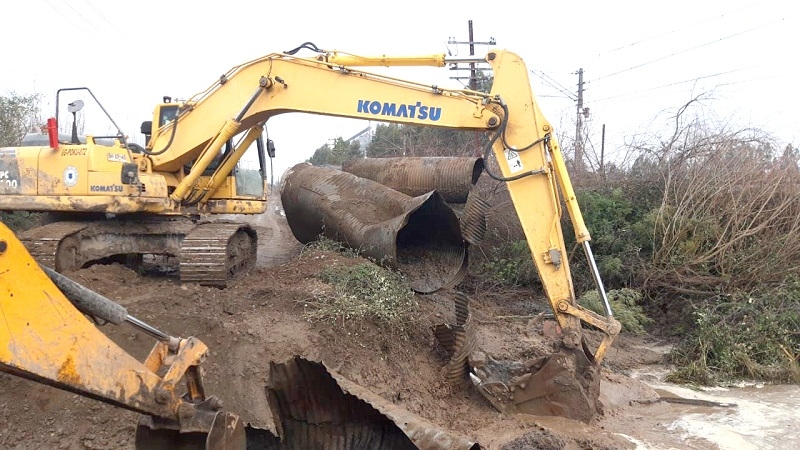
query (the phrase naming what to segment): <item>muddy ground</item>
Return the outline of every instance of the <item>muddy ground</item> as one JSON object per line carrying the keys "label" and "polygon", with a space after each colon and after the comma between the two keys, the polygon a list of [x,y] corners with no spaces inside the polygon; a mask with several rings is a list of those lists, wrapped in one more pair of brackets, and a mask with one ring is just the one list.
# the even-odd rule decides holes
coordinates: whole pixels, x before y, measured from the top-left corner
{"label": "muddy ground", "polygon": [[[236,279],[230,288],[223,290],[182,283],[174,276],[141,276],[122,265],[95,265],[66,275],[124,305],[132,315],[174,335],[198,337],[212,349],[205,366],[207,391],[222,398],[227,409],[235,412],[254,425],[274,429],[264,389],[268,378],[270,361],[282,362],[296,355],[323,362],[356,383],[454,433],[476,441],[487,449],[601,449],[636,448],[644,443],[646,448],[714,448],[709,442],[690,443],[669,432],[664,424],[639,419],[684,406],[655,402],[657,392],[627,375],[630,371],[663,362],[663,352],[657,351],[661,342],[649,337],[620,337],[603,366],[602,398],[604,414],[588,424],[552,417],[507,417],[497,411],[472,388],[452,389],[441,378],[442,359],[434,349],[432,326],[450,318],[453,306],[449,291],[419,298],[424,313],[409,334],[391,332],[371,324],[314,323],[305,318],[304,311],[313,296],[330,288],[314,277],[322,268],[335,264],[351,264],[356,261],[337,253],[305,251],[292,235],[280,210],[273,205],[266,214],[252,219],[260,234],[258,267]],[[0,449],[132,449],[137,414],[5,374],[0,374]],[[471,294],[474,317],[478,325],[479,347],[497,357],[517,358],[542,343],[541,324],[519,317],[547,307],[542,300],[527,292],[494,292]],[[128,327],[103,326],[104,332],[137,358],[144,359],[153,341]]]}

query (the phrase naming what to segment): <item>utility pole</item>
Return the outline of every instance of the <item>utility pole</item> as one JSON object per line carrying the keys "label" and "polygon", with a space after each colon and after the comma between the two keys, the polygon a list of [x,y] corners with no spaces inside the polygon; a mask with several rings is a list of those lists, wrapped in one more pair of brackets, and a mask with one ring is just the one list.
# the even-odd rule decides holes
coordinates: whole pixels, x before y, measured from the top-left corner
{"label": "utility pole", "polygon": [[[474,42],[473,25],[473,21],[468,19],[468,42],[460,42],[451,37],[448,41],[448,44],[467,44],[469,47],[469,56],[475,56],[475,44],[496,45],[496,40],[492,37],[486,42]],[[478,71],[484,69],[479,69],[473,61],[468,64],[470,68],[469,83],[468,85],[470,90],[477,91],[478,89]],[[475,131],[475,156],[480,156],[481,154],[480,144],[481,132]],[[462,79],[467,77],[450,77],[450,79]],[[457,70],[459,69],[456,64],[451,70]]]}
{"label": "utility pole", "polygon": [[577,72],[579,77],[578,82],[577,111],[575,147],[574,155],[575,163],[575,170],[578,172],[583,172],[584,166],[583,129],[582,131],[584,110],[583,109],[583,93],[584,89],[583,72],[584,74],[582,67]]}
{"label": "utility pole", "polygon": [[601,148],[600,163],[599,161],[600,172],[604,180],[605,180],[605,166],[604,162],[605,144],[605,135],[606,125],[604,124],[603,123],[602,128]]}
{"label": "utility pole", "polygon": [[[448,44],[467,44],[469,47],[469,56],[475,56],[475,44],[483,45],[487,45],[491,46],[496,45],[496,41],[493,37],[484,42],[478,42],[474,41],[473,26],[472,20],[468,20],[468,41],[458,41],[451,37],[448,41]],[[474,62],[469,63],[470,71],[469,77],[460,77],[458,76],[450,77],[450,79],[462,79],[469,78],[469,89],[474,90],[478,90],[478,71],[485,69],[478,68]],[[459,70],[459,67],[455,66],[450,68],[450,70]]]}
{"label": "utility pole", "polygon": [[[470,89],[474,91],[477,90],[477,72],[476,67],[474,62],[470,62]],[[469,49],[469,55],[472,56],[475,54],[474,49],[473,24],[471,19],[468,22]]]}

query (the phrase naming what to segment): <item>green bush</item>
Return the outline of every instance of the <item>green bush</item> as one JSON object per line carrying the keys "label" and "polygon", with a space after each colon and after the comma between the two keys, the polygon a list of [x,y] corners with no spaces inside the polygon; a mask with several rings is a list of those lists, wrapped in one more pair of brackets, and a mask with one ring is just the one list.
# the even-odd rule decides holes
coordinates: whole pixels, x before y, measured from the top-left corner
{"label": "green bush", "polygon": [[[609,187],[580,191],[576,193],[585,223],[592,237],[591,244],[596,263],[606,286],[613,288],[626,288],[631,286],[636,277],[642,261],[641,255],[649,252],[652,239],[652,226],[647,225],[649,205],[634,204],[630,199],[639,196],[635,191],[639,186],[628,184],[621,187]],[[582,250],[577,246],[571,222],[566,215],[562,218],[567,249],[574,249],[570,253],[570,261],[576,291],[591,290],[594,286]]]}
{"label": "green bush", "polygon": [[671,359],[679,368],[670,374],[669,381],[709,384],[740,379],[751,379],[775,382],[800,382],[800,368],[798,364],[800,351],[800,281],[792,280],[784,283],[777,288],[749,294],[743,292],[733,295],[720,296],[694,306],[691,311],[691,322],[685,328],[685,334],[681,342],[671,353]]}
{"label": "green bush", "polygon": [[18,211],[16,212],[0,212],[0,221],[4,223],[9,228],[16,233],[30,229],[43,224],[43,213],[30,212],[24,211]]}
{"label": "green bush", "polygon": [[403,330],[412,319],[413,314],[418,308],[414,294],[404,276],[390,269],[378,266],[370,261],[350,266],[329,266],[317,275],[319,279],[333,287],[333,293],[316,295],[314,301],[307,303],[311,308],[306,313],[308,318],[336,323],[360,322],[366,320],[371,320],[394,329]]}
{"label": "green bush", "polygon": [[[638,291],[626,288],[607,291],[607,294],[615,319],[619,321],[622,326],[622,330],[636,334],[644,334],[645,330],[644,326],[652,322],[652,319],[645,315],[642,308],[639,304],[642,298],[642,294]],[[599,294],[596,290],[585,292],[579,299],[579,304],[590,310],[601,315],[605,315],[605,310]]]}
{"label": "green bush", "polygon": [[508,287],[523,286],[529,286],[539,281],[529,246],[525,240],[522,240],[503,244],[491,250],[489,257],[483,262],[480,268],[481,275],[492,282]]}

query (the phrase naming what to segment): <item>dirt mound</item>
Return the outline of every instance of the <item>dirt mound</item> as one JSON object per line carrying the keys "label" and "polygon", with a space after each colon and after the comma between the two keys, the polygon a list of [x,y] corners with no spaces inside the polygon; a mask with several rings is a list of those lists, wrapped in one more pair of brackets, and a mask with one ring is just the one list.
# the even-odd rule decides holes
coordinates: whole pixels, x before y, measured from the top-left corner
{"label": "dirt mound", "polygon": [[[227,290],[180,283],[176,276],[143,277],[121,265],[98,265],[65,274],[76,281],[124,305],[132,315],[172,335],[197,337],[208,345],[211,353],[205,364],[206,390],[224,400],[225,407],[253,425],[275,430],[265,393],[271,361],[284,362],[297,355],[324,363],[347,379],[451,432],[480,443],[485,448],[628,448],[632,445],[624,439],[574,421],[539,420],[501,415],[473,388],[452,388],[441,373],[443,362],[434,345],[433,325],[453,319],[453,299],[451,291],[419,297],[422,310],[416,326],[408,333],[392,334],[372,323],[322,323],[310,321],[304,314],[314,296],[332,288],[314,276],[327,266],[356,264],[364,260],[327,252],[303,252],[296,241],[275,239],[287,237],[285,221],[276,209],[268,221],[258,217],[256,223],[267,230],[259,235],[259,267],[236,278]],[[20,449],[35,448],[132,448],[136,414],[0,373],[0,448]],[[537,327],[527,321],[497,318],[531,311],[534,303],[542,310],[544,303],[521,292],[512,296],[471,295],[471,303],[478,330],[478,347],[497,358],[524,359],[548,348]],[[117,343],[138,358],[144,359],[152,346],[151,340],[128,327],[104,326],[103,330]],[[613,394],[606,394],[606,411],[629,400]],[[621,378],[613,381],[625,392],[625,381]],[[531,447],[532,442],[549,443]]]}

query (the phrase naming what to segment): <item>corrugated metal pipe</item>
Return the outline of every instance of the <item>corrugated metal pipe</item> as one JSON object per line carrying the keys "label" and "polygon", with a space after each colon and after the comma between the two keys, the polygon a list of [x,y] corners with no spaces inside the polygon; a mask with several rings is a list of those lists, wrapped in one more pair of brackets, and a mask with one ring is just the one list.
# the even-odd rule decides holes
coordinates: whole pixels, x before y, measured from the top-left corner
{"label": "corrugated metal pipe", "polygon": [[463,277],[467,259],[467,245],[462,236],[457,216],[435,190],[413,197],[402,193],[374,181],[332,168],[318,167],[303,163],[288,169],[282,178],[281,199],[288,223],[295,237],[302,243],[312,242],[322,235],[340,242],[374,259],[398,270],[406,276],[414,290],[421,293],[429,293],[454,285]]}
{"label": "corrugated metal pipe", "polygon": [[484,160],[480,157],[394,157],[392,158],[363,158],[347,160],[342,166],[342,170],[360,177],[369,179],[411,196],[418,196],[435,190],[449,203],[465,203],[470,190],[477,181],[484,168]]}

